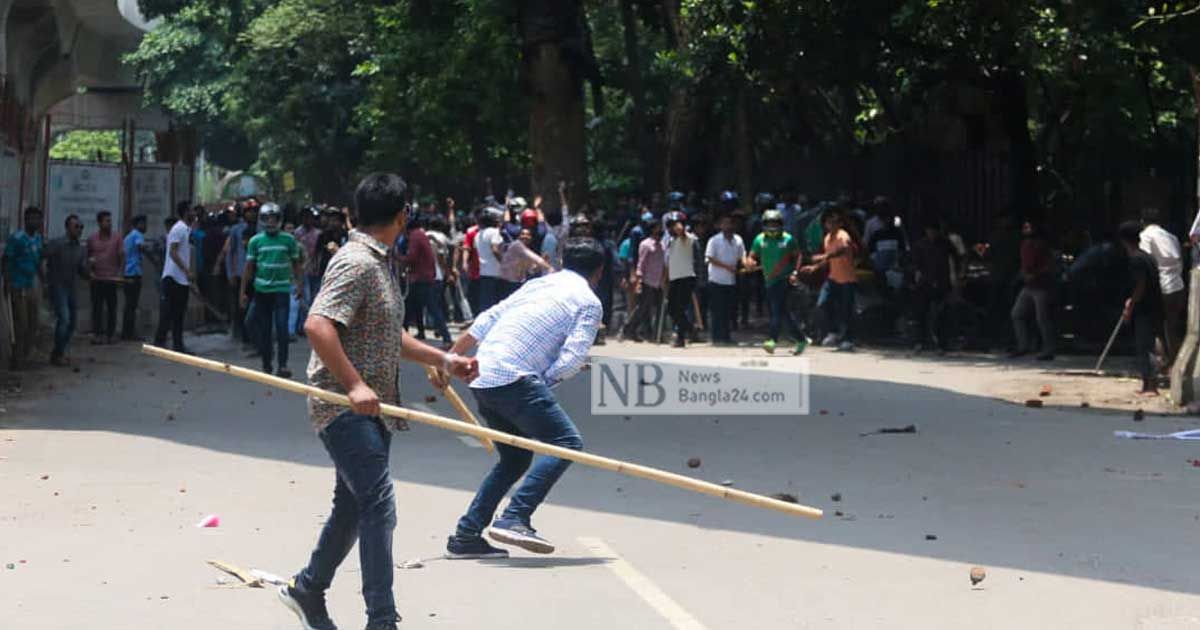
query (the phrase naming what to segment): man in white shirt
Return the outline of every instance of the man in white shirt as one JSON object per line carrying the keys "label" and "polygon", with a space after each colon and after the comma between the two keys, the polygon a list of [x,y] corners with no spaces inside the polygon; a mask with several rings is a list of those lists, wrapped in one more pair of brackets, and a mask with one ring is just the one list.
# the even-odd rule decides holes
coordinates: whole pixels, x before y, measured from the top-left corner
{"label": "man in white shirt", "polygon": [[480,274],[479,309],[480,314],[498,302],[502,294],[503,280],[501,276],[501,266],[503,237],[500,231],[500,224],[502,213],[499,208],[484,208],[480,215],[481,229],[476,237],[475,248],[478,253]]}
{"label": "man in white shirt", "polygon": [[666,274],[668,282],[668,309],[673,321],[676,334],[673,346],[682,348],[692,332],[692,322],[687,316],[687,310],[692,307],[692,296],[696,281],[694,265],[694,236],[686,231],[684,215],[680,212],[676,211],[667,214],[665,222],[669,233],[672,237],[666,247]]}
{"label": "man in white shirt", "polygon": [[[479,366],[478,377],[469,383],[481,415],[491,428],[581,451],[583,438],[550,389],[576,373],[582,365],[599,329],[604,308],[594,291],[604,271],[606,255],[602,246],[591,238],[572,238],[564,241],[564,270],[528,281],[509,298],[478,316],[470,329],[454,345],[451,356],[464,355],[475,349]],[[542,554],[554,552],[554,546],[532,528],[531,517],[571,462],[496,443],[499,460],[486,477],[448,542],[446,556],[452,559],[506,558],[509,552],[491,546],[481,537],[485,533],[494,541]],[[525,477],[499,518],[494,516],[501,500],[521,477]]]}
{"label": "man in white shirt", "polygon": [[736,286],[737,265],[746,255],[744,243],[740,235],[735,233],[732,217],[725,215],[718,220],[719,233],[710,238],[706,247],[705,257],[708,267],[708,280],[709,302],[711,312],[713,344],[731,344],[730,322],[734,316],[737,303]]}
{"label": "man in white shirt", "polygon": [[183,201],[177,205],[176,214],[178,218],[167,235],[162,275],[159,323],[155,337],[155,346],[165,347],[168,329],[172,333],[173,349],[178,352],[187,352],[183,344],[183,328],[192,277],[190,233],[191,226],[195,219],[195,214],[189,202]]}
{"label": "man in white shirt", "polygon": [[1183,267],[1181,247],[1177,238],[1158,224],[1160,213],[1157,208],[1150,207],[1142,210],[1143,229],[1140,233],[1139,249],[1147,253],[1155,260],[1158,270],[1164,309],[1164,335],[1167,347],[1167,366],[1172,363],[1181,343],[1184,330],[1184,321],[1186,314],[1186,295],[1182,272]]}

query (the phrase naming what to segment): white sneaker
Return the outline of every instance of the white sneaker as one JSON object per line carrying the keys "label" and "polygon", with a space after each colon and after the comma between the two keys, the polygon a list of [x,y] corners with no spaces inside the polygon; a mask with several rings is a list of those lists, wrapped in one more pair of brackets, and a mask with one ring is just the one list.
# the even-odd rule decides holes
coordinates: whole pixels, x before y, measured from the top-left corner
{"label": "white sneaker", "polygon": [[833,333],[828,333],[821,342],[821,346],[826,347],[835,347],[838,343],[838,336]]}
{"label": "white sneaker", "polygon": [[842,341],[837,347],[837,351],[842,352],[852,352],[856,349],[853,343],[849,341]]}

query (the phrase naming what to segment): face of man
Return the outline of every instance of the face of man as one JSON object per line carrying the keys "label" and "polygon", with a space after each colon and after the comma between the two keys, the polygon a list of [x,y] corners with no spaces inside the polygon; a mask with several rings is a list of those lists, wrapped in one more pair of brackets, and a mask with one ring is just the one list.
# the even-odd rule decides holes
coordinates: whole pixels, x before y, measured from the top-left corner
{"label": "face of man", "polygon": [[1024,236],[1031,236],[1035,233],[1032,224],[1029,222],[1024,222],[1022,225],[1021,231]]}
{"label": "face of man", "polygon": [[25,215],[25,229],[28,234],[33,235],[38,233],[42,230],[43,216],[40,212],[32,212]]}
{"label": "face of man", "polygon": [[519,235],[519,239],[527,246],[531,245],[533,239],[531,231],[528,229],[523,229]]}
{"label": "face of man", "polygon": [[112,225],[112,220],[111,215],[105,215],[98,220],[98,225],[101,232],[107,233],[111,231]]}
{"label": "face of man", "polygon": [[243,215],[244,219],[247,223],[252,225],[257,223],[258,215],[257,209],[251,208],[245,210]]}
{"label": "face of man", "polygon": [[727,216],[720,218],[718,223],[718,227],[724,236],[731,238],[734,231],[734,227],[732,219]]}
{"label": "face of man", "polygon": [[685,231],[685,227],[682,222],[676,221],[671,226],[671,233],[676,237],[682,237]]}
{"label": "face of man", "polygon": [[146,231],[147,223],[146,219],[142,219],[137,221],[133,224],[135,229],[139,231],[144,233]]}
{"label": "face of man", "polygon": [[71,218],[66,227],[67,233],[71,239],[77,239],[81,236],[83,229],[83,223],[76,218]]}

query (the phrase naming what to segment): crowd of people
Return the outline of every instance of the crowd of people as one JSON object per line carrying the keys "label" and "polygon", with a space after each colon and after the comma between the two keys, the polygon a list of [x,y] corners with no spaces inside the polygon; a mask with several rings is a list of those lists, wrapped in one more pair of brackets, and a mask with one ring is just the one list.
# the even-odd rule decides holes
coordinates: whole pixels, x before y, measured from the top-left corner
{"label": "crowd of people", "polygon": [[[1156,375],[1169,365],[1181,341],[1185,315],[1184,250],[1153,209],[1095,244],[1081,244],[1075,258],[1056,249],[1032,220],[1017,226],[1002,216],[987,240],[972,246],[945,221],[927,215],[915,235],[886,197],[858,203],[848,198],[812,204],[802,195],[761,193],[747,204],[728,191],[711,200],[675,192],[643,199],[618,198],[612,209],[570,204],[565,184],[548,211],[541,197],[483,196],[464,210],[452,198],[414,202],[411,219],[392,247],[390,261],[407,303],[404,326],[425,340],[427,327],[445,348],[453,343],[448,323],[465,325],[532,279],[561,269],[563,243],[572,236],[592,236],[605,249],[605,265],[596,293],[604,309],[598,344],[610,333],[635,342],[668,342],[682,348],[709,335],[714,346],[753,340],[771,354],[783,342],[799,355],[815,340],[841,351],[853,351],[861,329],[940,353],[973,343],[1046,361],[1055,358],[1066,298],[1087,306],[1088,276],[1132,278],[1113,291],[1122,298],[1134,298],[1131,309],[1119,309],[1132,323],[1146,393],[1156,391]],[[226,324],[248,354],[260,356],[263,370],[290,377],[288,345],[303,333],[303,322],[332,256],[346,243],[355,221],[347,207],[281,205],[251,197],[210,210],[182,202],[163,226],[165,237],[147,238],[147,218],[134,216],[124,236],[115,231],[111,212],[100,212],[86,238],[84,220],[72,214],[64,220],[64,236],[43,242],[43,214],[36,206],[25,209],[22,227],[7,239],[3,269],[13,319],[15,369],[30,359],[43,293],[55,317],[52,365],[70,365],[69,346],[77,321],[77,284],[89,287],[93,344],[139,339],[137,322],[144,274],[158,282],[160,313],[154,341],[185,352],[182,332],[189,296],[203,303],[205,324]],[[1158,282],[1143,287],[1145,260],[1125,249],[1136,228],[1136,250],[1149,254]]]}

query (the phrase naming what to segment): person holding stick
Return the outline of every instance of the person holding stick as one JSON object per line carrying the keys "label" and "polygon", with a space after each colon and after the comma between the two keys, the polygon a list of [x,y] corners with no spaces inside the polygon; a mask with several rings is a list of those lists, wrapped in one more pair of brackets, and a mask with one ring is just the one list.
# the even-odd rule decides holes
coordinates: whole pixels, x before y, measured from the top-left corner
{"label": "person holding stick", "polygon": [[1161,330],[1163,319],[1163,299],[1159,282],[1158,266],[1153,258],[1139,248],[1141,225],[1135,221],[1126,221],[1118,227],[1118,237],[1129,258],[1129,267],[1134,288],[1131,296],[1126,300],[1122,315],[1123,321],[1131,322],[1135,339],[1136,364],[1142,379],[1141,396],[1158,396],[1156,375],[1152,358],[1156,336]]}
{"label": "person holding stick", "polygon": [[[564,243],[563,270],[529,281],[503,302],[479,315],[470,329],[456,341],[451,353],[464,354],[476,350],[480,376],[469,383],[480,412],[490,428],[570,449],[582,451],[582,439],[576,427],[551,392],[551,388],[574,374],[582,365],[599,329],[603,313],[601,302],[594,292],[604,271],[605,251],[593,238],[572,237]],[[447,545],[447,557],[454,559],[504,558],[509,552],[493,547],[482,537],[485,532],[492,540],[540,554],[553,553],[555,546],[537,533],[530,522],[533,514],[571,462],[545,455],[534,458],[530,451],[496,443],[500,459],[485,478]],[[522,476],[526,477],[499,518],[492,519],[501,500]],[[449,378],[440,373],[442,385]]]}
{"label": "person holding stick", "polygon": [[356,227],[330,261],[304,327],[313,349],[307,373],[313,387],[347,394],[351,409],[309,396],[309,416],[337,471],[332,509],[306,567],[296,574],[292,584],[279,587],[279,599],[300,618],[306,629],[331,630],[336,628],[326,610],[324,597],[338,567],[358,540],[368,630],[394,630],[399,619],[392,590],[393,578],[392,534],[397,521],[389,461],[391,433],[396,427],[395,420],[381,418],[381,402],[395,404],[399,402],[399,363],[402,358],[431,366],[470,382],[479,372],[475,360],[446,353],[418,341],[403,331],[404,301],[390,267],[389,249],[404,229],[408,216],[406,185],[398,175],[378,173],[365,177],[355,191]]}

